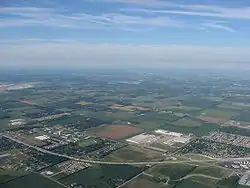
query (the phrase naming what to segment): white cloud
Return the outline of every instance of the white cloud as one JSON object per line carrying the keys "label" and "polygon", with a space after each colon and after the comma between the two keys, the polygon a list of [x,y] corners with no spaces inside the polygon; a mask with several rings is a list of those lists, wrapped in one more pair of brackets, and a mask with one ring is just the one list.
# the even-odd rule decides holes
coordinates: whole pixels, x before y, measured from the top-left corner
{"label": "white cloud", "polygon": [[[138,8],[130,8],[120,9],[127,12],[141,12],[148,13],[153,14],[151,13],[163,14],[167,14],[186,15],[192,16],[209,17],[219,18],[230,19],[240,19],[249,20],[250,18],[250,7],[233,8],[229,8],[217,6],[205,5],[190,5],[176,4],[172,4],[167,8],[156,9]],[[170,11],[169,7],[173,8]]]}
{"label": "white cloud", "polygon": [[138,67],[152,67],[156,68],[161,67],[181,67],[185,68],[192,67],[206,67],[213,68],[222,67],[226,68],[231,67],[243,67],[250,68],[250,47],[241,48],[225,47],[214,47],[192,46],[168,45],[133,45],[111,44],[88,44],[71,41],[51,42],[42,42],[35,40],[32,42],[25,42],[13,44],[14,43],[0,45],[1,50],[0,53],[1,62],[5,63],[9,66],[27,66],[31,67],[48,66],[52,66],[57,67],[61,66],[72,67],[125,67],[129,68]]}
{"label": "white cloud", "polygon": [[84,13],[70,13],[66,11],[62,11],[53,9],[40,8],[24,7],[20,8],[12,7],[8,7],[4,8],[0,8],[0,13],[7,15],[11,15],[15,17],[0,19],[0,27],[23,26],[40,26],[58,27],[77,28],[110,27],[114,27],[122,29],[124,28],[129,29],[136,29],[133,27],[143,27],[141,26],[150,27],[179,27],[184,24],[180,20],[170,18],[166,16],[160,17],[150,17],[146,18],[141,16],[129,15],[118,13],[104,13],[97,15],[90,14]]}
{"label": "white cloud", "polygon": [[[72,13],[65,10],[60,10],[49,8],[21,7],[4,7],[0,9],[0,13],[4,15],[9,15],[9,18],[0,19],[0,27],[25,26],[52,27],[66,28],[83,29],[118,29],[128,31],[151,31],[152,29],[172,27],[173,28],[177,28],[198,29],[203,28],[206,30],[211,29],[222,29],[225,31],[232,32],[235,30],[228,26],[219,24],[203,23],[201,20],[195,23],[190,23],[186,20],[182,20],[177,18],[173,18],[165,15],[152,15],[148,16],[136,15],[134,13],[126,14],[119,12],[111,13],[107,12],[98,14],[84,13],[85,12],[76,13]],[[144,11],[148,13],[157,12],[159,10],[137,9],[127,9],[124,11]]]}
{"label": "white cloud", "polygon": [[204,26],[204,28],[208,28],[217,29],[223,30],[229,32],[233,32],[233,33],[237,31],[233,29],[220,23],[221,22],[211,21],[209,22],[205,22],[200,25]]}

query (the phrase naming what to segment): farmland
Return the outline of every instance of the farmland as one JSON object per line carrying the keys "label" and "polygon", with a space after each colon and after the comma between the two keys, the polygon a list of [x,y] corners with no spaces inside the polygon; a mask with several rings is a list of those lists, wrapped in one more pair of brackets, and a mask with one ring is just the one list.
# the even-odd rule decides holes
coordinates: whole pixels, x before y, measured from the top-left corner
{"label": "farmland", "polygon": [[170,178],[170,180],[175,181],[173,180],[178,180],[183,177],[187,175],[192,172],[192,171],[196,169],[197,166],[195,165],[187,164],[177,163],[179,164],[175,164],[157,165],[155,166],[151,169],[149,171],[152,175],[157,177],[158,176],[164,176]]}
{"label": "farmland", "polygon": [[153,180],[152,177],[149,177],[145,175],[140,175],[140,176],[131,182],[123,186],[122,188],[170,188],[170,186],[167,187],[167,186],[162,183],[158,183]]}
{"label": "farmland", "polygon": [[31,175],[27,175],[1,184],[1,188],[16,188],[14,187],[23,188],[34,188],[32,187],[41,188],[45,188],[43,187],[50,188],[62,188],[64,187],[42,176],[35,174],[29,174]]}
{"label": "farmland", "polygon": [[102,137],[105,138],[119,139],[128,137],[128,136],[136,134],[142,132],[142,130],[138,128],[132,126],[124,125],[104,125],[90,130],[89,131],[90,133],[96,136]]}
{"label": "farmland", "polygon": [[198,127],[202,125],[202,121],[201,123],[200,120],[196,120],[189,118],[184,118],[179,120],[174,122],[173,124],[178,126],[189,127]]}
{"label": "farmland", "polygon": [[78,185],[100,188],[106,188],[115,187],[123,183],[127,180],[141,172],[142,169],[141,169],[137,167],[126,165],[96,165],[81,171],[75,174],[70,175],[60,180],[63,184],[69,185],[73,183],[75,183]]}
{"label": "farmland", "polygon": [[232,118],[237,116],[238,114],[235,112],[227,110],[226,112],[226,110],[214,109],[205,109],[207,110],[203,110],[201,113],[201,115],[215,118],[226,120],[232,119]]}
{"label": "farmland", "polygon": [[[34,184],[33,179],[39,179],[36,183],[45,182],[44,187],[61,187],[61,184],[49,180],[58,180],[66,186],[74,188],[83,187],[112,188],[122,185],[123,188],[151,187],[162,188],[236,188],[237,182],[250,166],[250,161],[223,162],[219,161],[214,163],[197,161],[219,158],[250,157],[249,131],[250,123],[250,111],[249,78],[233,78],[227,74],[193,71],[174,71],[160,72],[154,70],[150,73],[144,70],[122,71],[95,71],[71,72],[64,71],[55,73],[39,72],[18,74],[1,72],[0,77],[0,169],[1,181],[16,179],[3,184],[7,187],[21,185],[27,187],[27,182]],[[159,163],[164,160],[163,164],[151,165],[147,164],[145,169],[143,165],[130,166],[123,163],[153,161]],[[44,149],[38,151],[27,144]],[[78,159],[90,160],[88,164]],[[143,173],[136,177],[142,170]],[[132,178],[134,179],[123,185]]]}
{"label": "farmland", "polygon": [[107,161],[131,161],[129,162],[138,161],[158,161],[163,159],[163,153],[159,152],[144,148],[142,148],[134,146],[129,146],[122,148],[114,152],[108,156],[106,158]]}

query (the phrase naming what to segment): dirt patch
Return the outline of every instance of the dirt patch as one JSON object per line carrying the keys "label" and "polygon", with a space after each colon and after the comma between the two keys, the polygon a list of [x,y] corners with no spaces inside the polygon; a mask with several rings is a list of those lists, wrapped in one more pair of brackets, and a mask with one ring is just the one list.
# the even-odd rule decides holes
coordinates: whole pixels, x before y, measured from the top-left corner
{"label": "dirt patch", "polygon": [[90,132],[94,135],[105,138],[108,138],[115,139],[128,137],[128,136],[143,132],[143,130],[132,126],[124,125],[105,125],[100,127],[92,129]]}
{"label": "dirt patch", "polygon": [[117,104],[115,104],[109,108],[114,109],[116,109],[128,111],[140,110],[141,111],[149,111],[150,109],[151,108],[146,108],[138,106],[134,106],[130,105],[131,106],[125,106]]}
{"label": "dirt patch", "polygon": [[206,121],[212,123],[220,124],[225,122],[225,120],[221,119],[208,116],[199,116],[200,119],[204,121]]}

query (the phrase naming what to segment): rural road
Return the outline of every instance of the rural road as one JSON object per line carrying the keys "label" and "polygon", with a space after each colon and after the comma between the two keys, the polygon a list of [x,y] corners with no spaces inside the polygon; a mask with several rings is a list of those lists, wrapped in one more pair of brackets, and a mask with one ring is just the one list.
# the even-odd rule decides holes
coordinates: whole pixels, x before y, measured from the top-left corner
{"label": "rural road", "polygon": [[186,162],[213,162],[218,161],[225,162],[243,160],[250,160],[250,158],[233,158],[219,159],[221,158],[206,160],[176,160],[158,161],[151,161],[133,162],[120,162],[104,161],[100,161],[83,159],[70,156],[53,152],[25,143],[8,135],[1,135],[4,137],[21,144],[34,149],[38,151],[56,156],[63,157],[72,160],[79,161],[92,164],[104,164],[117,165],[121,164],[134,165],[147,165],[164,164]]}

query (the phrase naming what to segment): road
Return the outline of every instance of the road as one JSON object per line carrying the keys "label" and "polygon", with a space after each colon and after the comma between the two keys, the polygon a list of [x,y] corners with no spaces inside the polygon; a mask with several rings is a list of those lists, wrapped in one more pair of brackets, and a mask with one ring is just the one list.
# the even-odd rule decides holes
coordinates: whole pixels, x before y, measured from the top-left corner
{"label": "road", "polygon": [[33,146],[17,139],[12,137],[13,136],[5,135],[1,135],[4,137],[21,144],[34,149],[38,151],[56,156],[63,157],[72,160],[79,161],[92,164],[104,164],[117,165],[121,164],[128,165],[150,165],[161,164],[178,163],[183,162],[181,163],[190,162],[220,162],[225,162],[241,160],[250,160],[250,157],[246,158],[230,158],[224,159],[216,158],[218,159],[198,160],[193,160],[195,159],[189,160],[176,160],[158,161],[151,161],[133,162],[122,162],[104,161],[100,161],[84,159],[74,157],[62,154],[57,153],[43,149],[39,147]]}

